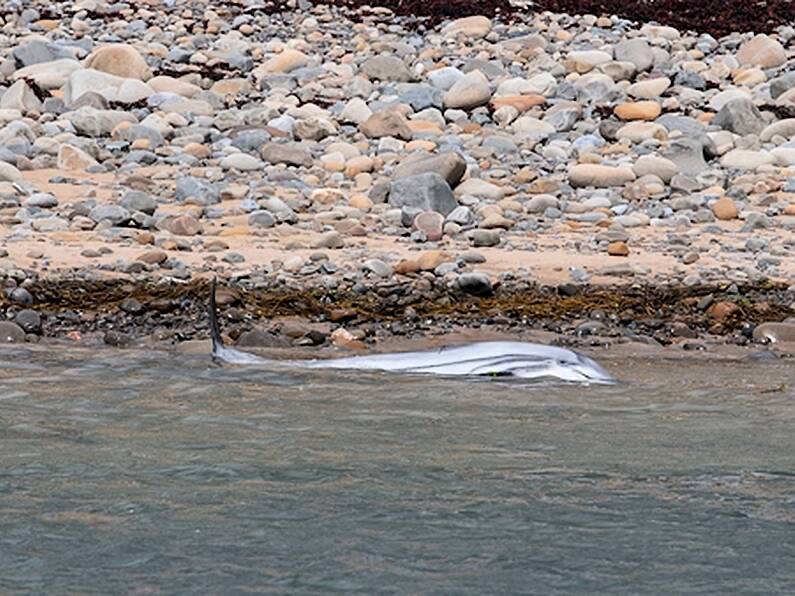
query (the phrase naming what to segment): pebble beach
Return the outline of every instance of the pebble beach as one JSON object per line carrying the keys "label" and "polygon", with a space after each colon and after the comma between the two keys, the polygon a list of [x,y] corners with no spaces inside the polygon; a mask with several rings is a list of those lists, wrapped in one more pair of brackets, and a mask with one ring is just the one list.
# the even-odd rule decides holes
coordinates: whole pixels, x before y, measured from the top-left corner
{"label": "pebble beach", "polygon": [[247,347],[323,347],[341,351],[383,346],[396,336],[421,339],[477,331],[518,336],[546,333],[560,343],[596,346],[626,344],[708,351],[731,345],[783,355],[795,353],[795,27],[788,25],[721,35],[605,14],[571,15],[518,4],[512,14],[470,14],[425,20],[379,7],[347,7],[298,1],[277,6],[244,0],[220,4],[196,0],[11,2],[0,12],[0,341],[103,343],[119,346],[166,343],[206,348],[204,308],[209,280],[219,279],[228,339]]}

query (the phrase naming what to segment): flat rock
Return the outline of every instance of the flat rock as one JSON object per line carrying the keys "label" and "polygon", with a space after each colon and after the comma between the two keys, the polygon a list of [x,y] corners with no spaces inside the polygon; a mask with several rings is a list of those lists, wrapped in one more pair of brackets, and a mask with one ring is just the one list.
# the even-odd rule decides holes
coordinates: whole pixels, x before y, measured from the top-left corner
{"label": "flat rock", "polygon": [[405,140],[410,140],[413,134],[406,118],[401,114],[393,110],[383,110],[374,113],[364,122],[359,127],[360,131],[366,136],[372,138],[392,137]]}
{"label": "flat rock", "polygon": [[767,152],[761,151],[734,149],[725,154],[721,159],[721,165],[726,168],[732,168],[742,170],[753,170],[763,165],[774,164],[776,160],[774,156]]}
{"label": "flat rock", "polygon": [[369,79],[381,81],[400,81],[404,82],[412,80],[411,74],[402,59],[392,56],[375,56],[366,60],[360,67],[360,73]]}
{"label": "flat rock", "polygon": [[635,175],[631,168],[622,166],[618,167],[598,164],[578,164],[569,169],[569,180],[572,186],[577,187],[595,187],[600,188],[618,186],[622,186],[629,182],[635,180]]}
{"label": "flat rock", "polygon": [[478,38],[485,37],[491,29],[492,25],[491,20],[484,16],[478,16],[476,15],[457,19],[446,25],[442,30],[442,34],[447,37],[454,37],[460,35],[467,37]]}

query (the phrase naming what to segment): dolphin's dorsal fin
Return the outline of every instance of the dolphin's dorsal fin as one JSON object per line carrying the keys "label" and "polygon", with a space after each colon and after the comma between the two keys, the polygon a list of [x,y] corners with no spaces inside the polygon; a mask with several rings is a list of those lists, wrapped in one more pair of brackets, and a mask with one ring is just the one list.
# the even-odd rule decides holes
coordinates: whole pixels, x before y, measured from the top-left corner
{"label": "dolphin's dorsal fin", "polygon": [[221,335],[217,317],[216,294],[217,279],[214,277],[211,283],[211,289],[208,310],[210,331],[212,343],[212,356],[217,356],[219,348],[223,347],[223,342]]}

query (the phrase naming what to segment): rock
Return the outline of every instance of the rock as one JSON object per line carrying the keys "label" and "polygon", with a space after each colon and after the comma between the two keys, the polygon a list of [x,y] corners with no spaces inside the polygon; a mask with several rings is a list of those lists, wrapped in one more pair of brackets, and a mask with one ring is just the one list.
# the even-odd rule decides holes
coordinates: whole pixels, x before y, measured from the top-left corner
{"label": "rock", "polygon": [[640,143],[652,139],[663,141],[667,139],[668,133],[665,127],[657,123],[641,121],[635,121],[622,126],[616,133],[616,139],[625,139],[635,143]]}
{"label": "rock", "polygon": [[405,117],[393,110],[384,110],[374,113],[363,123],[359,127],[360,131],[367,137],[372,138],[392,137],[405,140],[410,140],[413,134]]}
{"label": "rock", "polygon": [[623,241],[615,241],[610,243],[609,242],[607,249],[608,255],[613,256],[628,257],[630,253],[628,245]]}
{"label": "rock", "polygon": [[628,121],[631,120],[654,120],[660,115],[662,110],[661,106],[658,102],[651,100],[646,101],[630,102],[626,102],[618,105],[614,110],[615,115],[622,120]]}
{"label": "rock", "polygon": [[528,116],[524,116],[516,119],[512,124],[511,128],[516,134],[538,140],[545,139],[556,132],[555,127],[547,122]]}
{"label": "rock", "polygon": [[450,186],[454,187],[459,183],[466,171],[466,161],[458,152],[445,152],[435,155],[429,155],[409,156],[398,165],[393,174],[393,179],[397,180],[423,173],[435,172],[445,178]]}
{"label": "rock", "polygon": [[572,101],[559,101],[546,111],[542,121],[550,125],[558,132],[566,132],[571,130],[582,115],[582,108],[578,102]]}
{"label": "rock", "polygon": [[380,259],[367,259],[362,264],[363,269],[372,273],[381,278],[388,278],[392,277],[393,273],[392,267]]}
{"label": "rock", "polygon": [[471,16],[460,18],[453,21],[446,25],[442,30],[442,34],[447,37],[454,37],[460,35],[467,37],[478,38],[485,37],[491,29],[492,25],[491,20],[484,16]]}
{"label": "rock", "polygon": [[183,215],[179,216],[168,216],[164,218],[158,223],[158,227],[178,236],[193,236],[201,233],[202,230],[201,225],[197,219],[190,215]]}
{"label": "rock", "polygon": [[576,50],[569,52],[564,64],[568,69],[578,73],[584,74],[589,72],[597,66],[611,61],[612,57],[609,53],[598,50]]}
{"label": "rock", "polygon": [[233,169],[245,172],[262,170],[264,163],[255,157],[245,153],[235,153],[225,157],[221,160],[219,165],[226,170]]}
{"label": "rock", "polygon": [[622,186],[629,182],[635,180],[635,175],[631,169],[627,167],[616,167],[597,164],[578,164],[569,169],[569,180],[572,186],[577,187],[587,187],[591,186],[599,188],[618,186]]}
{"label": "rock", "polygon": [[643,155],[637,159],[635,164],[632,169],[636,177],[640,178],[644,176],[651,175],[657,176],[666,184],[670,182],[673,177],[679,170],[672,160],[653,155]]}
{"label": "rock", "polygon": [[29,79],[44,90],[50,90],[59,89],[65,85],[74,71],[82,69],[80,63],[72,59],[61,59],[50,62],[36,64],[21,68],[12,74],[12,80],[16,81]]}
{"label": "rock", "polygon": [[444,216],[434,211],[420,212],[414,219],[413,224],[413,228],[424,233],[427,240],[433,242],[440,240],[443,235],[443,228],[445,221]]}
{"label": "rock", "polygon": [[20,69],[26,67],[43,63],[47,63],[63,59],[74,59],[74,55],[70,49],[54,43],[50,43],[40,39],[33,39],[28,42],[13,48],[11,54]]}
{"label": "rock", "polygon": [[21,181],[23,178],[22,173],[14,166],[4,161],[0,161],[0,182],[14,182]]}
{"label": "rock", "polygon": [[469,178],[458,186],[454,193],[456,197],[471,196],[482,198],[495,202],[504,198],[505,192],[502,188],[494,184],[484,180],[476,178]]}
{"label": "rock", "polygon": [[[42,321],[40,315],[37,311],[30,309],[23,309],[16,314],[14,321],[25,333],[38,334],[41,332]],[[0,329],[0,341],[3,341],[3,334]]]}
{"label": "rock", "polygon": [[366,60],[360,67],[360,73],[372,80],[385,81],[410,81],[412,77],[411,73],[401,59],[393,56],[375,56]]}
{"label": "rock", "polygon": [[336,134],[337,130],[336,126],[332,121],[325,117],[319,116],[312,116],[314,117],[304,118],[296,122],[294,129],[295,136],[302,140],[319,141],[331,135]]}
{"label": "rock", "polygon": [[774,164],[776,160],[774,156],[769,153],[762,151],[758,151],[735,149],[725,154],[721,159],[721,165],[726,168],[732,168],[742,170],[753,170],[763,165]]}
{"label": "rock", "polygon": [[114,129],[120,124],[126,122],[133,123],[137,122],[135,116],[127,112],[118,110],[99,110],[89,107],[81,107],[80,109],[63,114],[62,118],[69,121],[72,124],[79,134],[91,137],[96,137],[109,136]]}
{"label": "rock", "polygon": [[467,110],[487,104],[491,98],[491,90],[488,80],[484,74],[477,69],[466,74],[457,81],[444,95],[444,104],[445,108],[459,109]]}
{"label": "rock", "polygon": [[83,171],[90,167],[98,165],[96,161],[84,151],[76,147],[66,144],[61,144],[58,149],[57,162],[57,167],[61,170]]}
{"label": "rock", "polygon": [[185,80],[175,78],[168,76],[156,76],[146,81],[147,85],[153,90],[158,93],[171,93],[188,98],[192,98],[203,90],[202,88]]}
{"label": "rock", "polygon": [[131,212],[141,212],[152,216],[157,208],[157,202],[152,196],[145,192],[134,190],[130,190],[125,193],[120,202],[121,206]]}
{"label": "rock", "polygon": [[106,220],[115,225],[122,225],[126,223],[130,220],[130,213],[121,206],[115,205],[102,204],[94,207],[89,213],[90,219],[96,223]]}
{"label": "rock", "polygon": [[778,67],[785,63],[787,58],[785,49],[778,41],[765,34],[760,34],[755,36],[750,40],[743,43],[737,53],[736,57],[739,63],[744,66],[758,66],[765,69]]}
{"label": "rock", "polygon": [[458,277],[457,282],[459,289],[465,293],[480,297],[485,297],[489,296],[493,293],[493,289],[491,281],[488,275],[484,273],[474,272],[463,273]]}
{"label": "rock", "polygon": [[211,183],[192,176],[184,176],[176,179],[175,193],[175,197],[179,203],[190,199],[200,204],[208,205],[220,202],[220,193],[216,186]]}
{"label": "rock", "polygon": [[136,260],[145,263],[154,265],[155,264],[161,264],[165,262],[168,258],[167,252],[161,250],[155,249],[139,254],[136,258]]}
{"label": "rock", "polygon": [[753,134],[759,134],[765,126],[765,122],[760,112],[748,97],[741,97],[729,101],[721,108],[712,120],[711,124],[739,135],[743,136]]}
{"label": "rock", "polygon": [[633,97],[643,99],[652,99],[659,96],[669,88],[671,84],[671,80],[666,77],[658,77],[637,82],[631,85],[627,89],[627,94]]}
{"label": "rock", "polygon": [[13,322],[9,321],[0,321],[0,343],[24,343],[26,336],[25,331],[20,326]]}
{"label": "rock", "polygon": [[391,206],[400,208],[411,207],[424,211],[435,211],[445,216],[458,206],[449,185],[443,177],[436,173],[424,173],[400,179],[393,182],[389,190],[388,201]]}
{"label": "rock", "polygon": [[259,74],[288,73],[293,71],[306,65],[309,59],[307,55],[298,50],[292,49],[286,49],[262,65],[255,70],[255,75]]}
{"label": "rock", "polygon": [[256,210],[249,215],[248,222],[250,227],[269,228],[274,226],[276,222],[272,214],[266,210]]}
{"label": "rock", "polygon": [[501,234],[498,230],[486,229],[476,229],[469,232],[469,237],[475,247],[486,247],[497,246],[501,240]]}
{"label": "rock", "polygon": [[729,220],[736,219],[738,215],[738,210],[733,201],[729,196],[723,196],[712,204],[712,211],[716,218],[720,220]]}
{"label": "rock", "polygon": [[345,122],[351,122],[355,124],[360,125],[368,120],[373,113],[364,100],[360,98],[352,98],[346,104],[339,117],[340,121]]}
{"label": "rock", "polygon": [[0,109],[14,109],[24,113],[31,112],[41,112],[42,108],[42,103],[24,80],[18,80],[0,96]]}
{"label": "rock", "polygon": [[127,44],[112,44],[97,48],[86,60],[85,67],[124,78],[136,79],[145,81],[152,77],[151,70],[139,52],[133,47]]}
{"label": "rock", "polygon": [[651,47],[645,39],[638,38],[618,42],[614,47],[614,58],[618,61],[629,62],[633,64],[638,72],[649,70],[654,63],[654,53]]}
{"label": "rock", "polygon": [[774,122],[764,128],[759,134],[760,141],[765,142],[771,141],[774,137],[779,136],[788,139],[795,137],[795,118],[789,118]]}
{"label": "rock", "polygon": [[340,233],[335,231],[331,231],[319,235],[312,243],[312,248],[316,248],[337,249],[344,248],[345,244],[344,239]]}
{"label": "rock", "polygon": [[293,144],[277,143],[273,142],[267,144],[262,147],[260,153],[262,158],[267,162],[274,164],[280,163],[288,165],[310,167],[314,162],[311,153],[301,145]]}
{"label": "rock", "polygon": [[709,168],[704,158],[704,146],[702,140],[685,137],[681,137],[676,139],[670,143],[669,147],[662,156],[674,163],[679,173],[690,175],[696,175],[701,173]]}
{"label": "rock", "polygon": [[735,303],[726,301],[721,301],[713,304],[706,311],[711,318],[719,322],[725,321],[741,310]]}

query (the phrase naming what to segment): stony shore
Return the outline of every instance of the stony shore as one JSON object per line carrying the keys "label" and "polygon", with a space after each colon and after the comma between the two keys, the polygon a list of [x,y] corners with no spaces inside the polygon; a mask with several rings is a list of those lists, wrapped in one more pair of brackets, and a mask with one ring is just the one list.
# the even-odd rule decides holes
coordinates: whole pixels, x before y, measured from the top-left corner
{"label": "stony shore", "polygon": [[641,342],[699,349],[722,343],[787,345],[795,342],[795,79],[795,29],[783,26],[770,34],[734,34],[721,38],[617,18],[524,12],[508,23],[480,16],[444,21],[430,29],[380,8],[357,14],[300,1],[292,11],[272,13],[253,1],[216,6],[201,1],[6,3],[0,14],[0,275],[2,282],[0,340],[64,339],[126,345],[150,339],[175,342],[207,337],[203,311],[208,279],[219,277],[229,336],[247,346],[334,345],[356,349],[392,336],[439,335],[461,325],[517,334],[540,329],[588,343]]}

